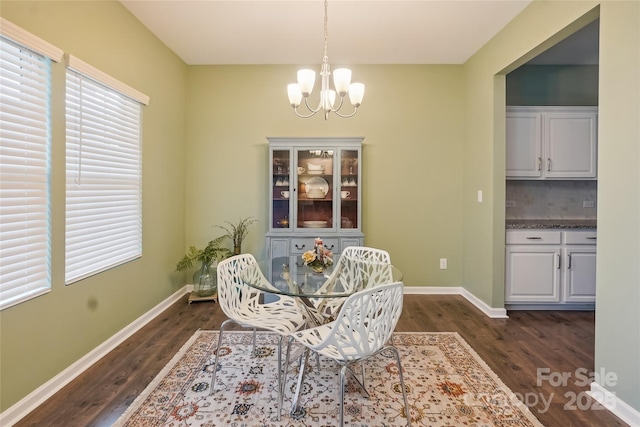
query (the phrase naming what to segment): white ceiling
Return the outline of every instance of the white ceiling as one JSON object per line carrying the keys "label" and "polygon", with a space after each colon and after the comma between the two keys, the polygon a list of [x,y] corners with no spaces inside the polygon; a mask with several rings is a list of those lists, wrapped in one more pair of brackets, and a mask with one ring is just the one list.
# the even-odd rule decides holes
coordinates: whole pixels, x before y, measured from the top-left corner
{"label": "white ceiling", "polygon": [[[282,1],[262,0],[120,0],[122,4],[154,34],[188,64],[286,64],[311,65],[321,63],[323,54],[323,36],[324,4],[322,0],[286,0]],[[333,67],[354,64],[462,64],[529,4],[530,0],[332,0],[328,4],[328,58]]]}

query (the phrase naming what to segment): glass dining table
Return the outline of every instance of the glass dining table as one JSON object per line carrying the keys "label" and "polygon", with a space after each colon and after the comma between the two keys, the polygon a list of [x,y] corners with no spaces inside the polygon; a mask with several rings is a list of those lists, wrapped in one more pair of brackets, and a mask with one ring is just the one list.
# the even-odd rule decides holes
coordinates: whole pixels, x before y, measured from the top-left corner
{"label": "glass dining table", "polygon": [[242,280],[250,286],[266,293],[265,298],[266,303],[275,299],[277,295],[285,295],[294,297],[304,304],[304,308],[312,323],[317,325],[334,320],[327,312],[321,314],[323,306],[332,305],[330,300],[343,299],[360,290],[386,283],[390,283],[402,280],[402,272],[392,264],[371,260],[364,260],[359,258],[334,255],[332,264],[321,271],[317,271],[304,263],[300,256],[291,256],[275,257],[258,261],[257,265],[249,267],[241,275]]}
{"label": "glass dining table", "polygon": [[[370,260],[365,260],[355,257],[334,255],[332,264],[328,266],[320,272],[313,269],[305,264],[300,256],[282,256],[259,260],[257,266],[268,281],[268,285],[248,272],[244,276],[249,279],[248,284],[257,289],[282,295],[297,296],[308,296],[313,295],[320,298],[345,297],[360,289],[351,287],[347,288],[341,286],[330,289],[322,289],[322,286],[327,279],[338,274],[351,273],[349,279],[358,280],[362,288],[375,285],[377,281],[391,280],[396,281],[402,281],[402,272],[392,264]],[[266,290],[271,287],[276,289]]]}
{"label": "glass dining table", "polygon": [[[251,287],[264,292],[264,304],[277,299],[279,294],[294,297],[299,304],[307,319],[307,327],[313,327],[333,321],[347,297],[361,290],[383,284],[401,281],[403,276],[401,270],[389,263],[355,257],[334,255],[332,264],[321,271],[316,271],[302,261],[300,256],[275,257],[262,260],[241,272],[240,278]],[[296,354],[293,359],[300,357],[299,374],[295,393],[292,400],[291,416],[297,416],[302,410],[298,403],[305,373],[305,368],[309,353],[301,349],[300,354]]]}

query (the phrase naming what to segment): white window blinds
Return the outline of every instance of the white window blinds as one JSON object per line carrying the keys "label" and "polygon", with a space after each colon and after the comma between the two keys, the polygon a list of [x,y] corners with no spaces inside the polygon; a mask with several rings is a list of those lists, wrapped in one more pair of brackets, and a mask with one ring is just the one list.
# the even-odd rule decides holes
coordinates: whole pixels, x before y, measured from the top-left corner
{"label": "white window blinds", "polygon": [[122,83],[115,89],[112,78],[106,79],[102,73],[74,57],[70,57],[66,77],[67,88],[66,99],[66,245],[65,284],[70,283],[140,257],[142,250],[141,160],[141,103],[122,93],[127,89]]}
{"label": "white window blinds", "polygon": [[0,29],[0,227],[0,309],[6,308],[47,292],[51,289],[50,258],[51,247],[49,178],[50,174],[51,108],[50,96],[51,86],[51,59],[60,60],[61,51],[2,18]]}

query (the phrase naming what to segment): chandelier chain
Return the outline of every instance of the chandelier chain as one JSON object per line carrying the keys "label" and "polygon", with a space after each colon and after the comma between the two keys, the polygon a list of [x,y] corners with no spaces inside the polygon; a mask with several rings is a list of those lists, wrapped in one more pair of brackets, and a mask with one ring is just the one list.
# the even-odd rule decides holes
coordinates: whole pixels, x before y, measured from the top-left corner
{"label": "chandelier chain", "polygon": [[327,46],[328,44],[328,0],[325,0],[324,3],[324,55],[323,62],[328,62]]}

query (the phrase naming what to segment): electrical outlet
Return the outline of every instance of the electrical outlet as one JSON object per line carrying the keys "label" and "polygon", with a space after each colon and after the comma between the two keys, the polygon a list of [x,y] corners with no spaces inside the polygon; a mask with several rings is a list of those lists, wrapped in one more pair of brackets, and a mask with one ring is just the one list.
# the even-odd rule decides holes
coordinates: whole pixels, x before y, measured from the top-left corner
{"label": "electrical outlet", "polygon": [[516,201],[511,200],[507,200],[506,203],[506,207],[516,207]]}
{"label": "electrical outlet", "polygon": [[440,269],[447,269],[447,259],[445,258],[441,258],[440,261]]}
{"label": "electrical outlet", "polygon": [[595,201],[589,201],[585,200],[584,202],[583,200],[583,208],[594,208],[595,206]]}

